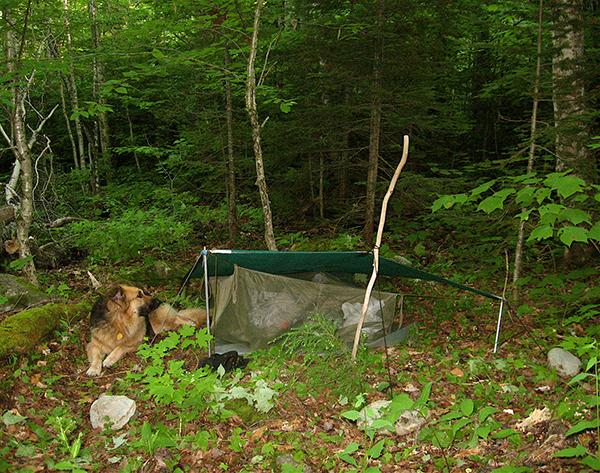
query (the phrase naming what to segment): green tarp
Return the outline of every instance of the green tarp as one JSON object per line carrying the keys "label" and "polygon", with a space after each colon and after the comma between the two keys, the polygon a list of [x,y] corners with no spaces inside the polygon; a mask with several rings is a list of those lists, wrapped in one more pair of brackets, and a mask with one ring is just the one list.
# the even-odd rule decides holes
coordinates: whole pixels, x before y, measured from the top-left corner
{"label": "green tarp", "polygon": [[[208,273],[209,277],[231,275],[235,265],[244,268],[269,274],[286,275],[298,273],[347,273],[351,274],[360,273],[370,275],[373,270],[373,254],[368,252],[306,252],[272,251],[226,250],[211,250],[203,252],[207,261]],[[437,282],[451,286],[496,300],[502,300],[502,297],[485,292],[385,258],[379,257],[379,275],[403,277]],[[197,264],[191,271],[188,277],[197,278],[205,277],[202,264]]]}

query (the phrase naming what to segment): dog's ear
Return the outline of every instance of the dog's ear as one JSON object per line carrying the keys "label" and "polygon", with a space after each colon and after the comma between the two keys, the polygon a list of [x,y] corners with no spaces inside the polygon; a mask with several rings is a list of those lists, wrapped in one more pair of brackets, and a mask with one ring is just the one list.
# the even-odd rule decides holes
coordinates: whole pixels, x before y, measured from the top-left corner
{"label": "dog's ear", "polygon": [[118,285],[114,287],[108,292],[107,296],[114,300],[119,302],[124,300],[125,298],[125,294],[122,287]]}

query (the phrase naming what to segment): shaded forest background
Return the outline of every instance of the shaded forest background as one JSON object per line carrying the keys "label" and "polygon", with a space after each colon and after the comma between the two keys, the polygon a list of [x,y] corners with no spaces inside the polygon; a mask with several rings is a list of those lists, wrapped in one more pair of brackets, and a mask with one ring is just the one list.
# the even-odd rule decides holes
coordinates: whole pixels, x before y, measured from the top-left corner
{"label": "shaded forest background", "polygon": [[[36,283],[36,267],[58,265],[77,257],[99,264],[138,260],[149,250],[169,252],[206,246],[264,248],[265,206],[256,187],[258,167],[263,165],[277,248],[310,250],[371,248],[381,198],[400,158],[403,135],[411,137],[410,156],[390,205],[383,255],[402,254],[416,264],[446,272],[454,258],[469,266],[482,264],[492,273],[517,264],[524,243],[525,264],[551,263],[561,267],[564,248],[579,248],[569,256],[579,264],[597,259],[600,228],[596,222],[598,201],[597,172],[598,10],[595,1],[364,1],[270,2],[263,5],[236,1],[3,1],[1,25],[5,56],[0,94],[3,147],[0,153],[0,166],[8,216],[2,228],[6,251],[20,256],[5,259]],[[247,104],[248,91],[256,93],[256,110]],[[259,157],[253,132],[260,134]],[[250,127],[253,112],[260,128]]]}

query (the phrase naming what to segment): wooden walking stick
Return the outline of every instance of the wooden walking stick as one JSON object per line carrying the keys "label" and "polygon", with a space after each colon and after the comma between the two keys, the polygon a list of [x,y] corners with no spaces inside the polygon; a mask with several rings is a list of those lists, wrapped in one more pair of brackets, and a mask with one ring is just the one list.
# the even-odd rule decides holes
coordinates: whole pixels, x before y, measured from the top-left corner
{"label": "wooden walking stick", "polygon": [[364,321],[368,308],[372,291],[377,277],[379,266],[379,249],[381,244],[387,209],[388,202],[392,194],[399,176],[408,158],[409,140],[408,134],[404,138],[403,152],[401,160],[393,176],[386,194],[383,199],[380,219],[377,233],[376,242],[373,251],[374,261],[372,274],[366,290],[365,297],[360,318],[357,326],[352,353],[352,359],[355,359],[357,352]]}

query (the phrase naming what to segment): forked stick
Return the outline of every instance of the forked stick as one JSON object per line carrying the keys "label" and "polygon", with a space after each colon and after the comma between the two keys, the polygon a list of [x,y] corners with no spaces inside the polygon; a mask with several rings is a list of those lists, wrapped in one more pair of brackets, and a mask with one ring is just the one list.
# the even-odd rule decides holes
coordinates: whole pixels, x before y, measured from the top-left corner
{"label": "forked stick", "polygon": [[352,360],[356,357],[362,329],[364,321],[368,308],[372,291],[376,280],[379,268],[379,250],[381,243],[385,222],[388,202],[393,192],[399,176],[408,158],[409,140],[408,134],[404,138],[403,152],[401,160],[393,176],[386,194],[383,199],[380,219],[377,234],[375,246],[373,250],[374,261],[372,274],[366,290],[365,297],[360,318],[357,326],[352,353]]}

